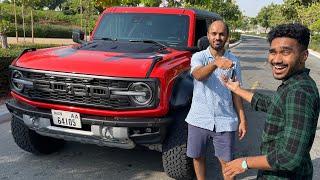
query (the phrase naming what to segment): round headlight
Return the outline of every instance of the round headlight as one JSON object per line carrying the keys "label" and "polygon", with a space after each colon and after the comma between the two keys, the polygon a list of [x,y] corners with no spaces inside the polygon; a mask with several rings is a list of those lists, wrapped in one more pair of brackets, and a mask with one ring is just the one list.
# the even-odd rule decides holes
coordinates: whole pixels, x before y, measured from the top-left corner
{"label": "round headlight", "polygon": [[139,105],[145,105],[151,102],[153,97],[153,95],[151,87],[147,84],[142,82],[137,82],[139,83],[134,83],[130,85],[129,90],[132,91],[141,93],[141,95],[134,95],[130,96],[130,99],[135,103]]}
{"label": "round headlight", "polygon": [[13,88],[17,91],[21,92],[23,90],[24,86],[24,83],[23,85],[20,81],[19,83],[19,80],[23,79],[23,75],[20,71],[16,70],[15,69],[12,73],[11,80]]}

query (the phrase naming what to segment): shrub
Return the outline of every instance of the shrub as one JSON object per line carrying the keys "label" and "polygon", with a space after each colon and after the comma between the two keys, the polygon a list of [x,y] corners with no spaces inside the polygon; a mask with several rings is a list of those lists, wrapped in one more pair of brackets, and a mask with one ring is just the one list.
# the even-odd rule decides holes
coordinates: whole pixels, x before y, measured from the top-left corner
{"label": "shrub", "polygon": [[240,40],[241,34],[240,32],[231,32],[230,37],[230,43],[233,43],[239,40]]}
{"label": "shrub", "polygon": [[8,68],[11,63],[13,59],[11,58],[5,58],[1,57],[0,60],[1,65],[0,68],[0,97],[6,96],[8,93],[10,88],[9,83],[9,68]]}
{"label": "shrub", "polygon": [[5,34],[5,35],[13,29],[13,27],[12,23],[9,22],[9,21],[2,19],[0,19],[0,34]]}
{"label": "shrub", "polygon": [[311,37],[310,48],[316,51],[320,52],[320,34],[315,34]]}
{"label": "shrub", "polygon": [[[44,10],[46,11],[40,10],[33,10],[33,17],[35,24],[43,24],[62,25],[70,27],[79,26],[80,26],[81,19],[81,15],[80,14],[72,15],[67,15],[60,11]],[[14,15],[13,6],[12,4],[2,3],[0,3],[0,7],[1,15],[4,19],[8,20],[12,23],[14,23],[14,19],[15,19]],[[22,8],[17,6],[16,8],[17,12],[17,20],[18,24],[22,24]],[[30,25],[31,19],[30,13],[30,9],[26,9],[24,10],[25,16],[25,23],[29,25]],[[94,15],[90,17],[88,25],[89,24],[91,24],[97,21],[98,15]]]}
{"label": "shrub", "polygon": [[59,45],[43,44],[26,44],[24,45],[10,45],[9,49],[0,49],[0,59],[7,58],[11,58],[13,59],[17,57],[24,49],[29,48],[34,48],[39,49],[53,47],[58,46]]}

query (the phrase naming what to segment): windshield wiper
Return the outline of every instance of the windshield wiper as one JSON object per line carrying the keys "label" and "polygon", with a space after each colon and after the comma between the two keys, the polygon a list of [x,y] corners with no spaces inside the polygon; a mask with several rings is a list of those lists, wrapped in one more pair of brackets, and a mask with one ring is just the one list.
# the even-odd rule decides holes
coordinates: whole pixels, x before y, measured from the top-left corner
{"label": "windshield wiper", "polygon": [[157,45],[161,47],[161,49],[164,49],[168,47],[168,46],[161,43],[160,42],[148,39],[143,39],[139,40],[129,40],[129,42],[136,42],[151,43]]}

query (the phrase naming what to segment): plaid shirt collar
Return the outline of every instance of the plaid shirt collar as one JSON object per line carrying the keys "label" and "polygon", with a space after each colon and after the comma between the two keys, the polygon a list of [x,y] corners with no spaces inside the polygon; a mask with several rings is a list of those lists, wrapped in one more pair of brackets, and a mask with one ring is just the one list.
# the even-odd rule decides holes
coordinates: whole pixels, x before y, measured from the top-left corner
{"label": "plaid shirt collar", "polygon": [[286,85],[291,83],[292,82],[297,80],[297,77],[304,73],[309,74],[310,70],[311,69],[305,68],[302,69],[297,71],[290,75],[288,78],[284,79],[281,85]]}

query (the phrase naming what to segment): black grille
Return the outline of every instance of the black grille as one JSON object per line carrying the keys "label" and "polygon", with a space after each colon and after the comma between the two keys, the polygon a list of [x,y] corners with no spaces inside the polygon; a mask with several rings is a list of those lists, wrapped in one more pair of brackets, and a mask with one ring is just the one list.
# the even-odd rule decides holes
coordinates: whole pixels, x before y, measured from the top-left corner
{"label": "black grille", "polygon": [[53,73],[40,72],[22,71],[24,77],[32,81],[33,81],[33,87],[25,87],[22,93],[25,96],[32,99],[37,100],[48,102],[53,102],[63,104],[76,105],[92,107],[96,107],[106,109],[126,109],[139,108],[134,106],[131,102],[129,96],[112,95],[110,92],[113,90],[128,90],[129,85],[134,81],[128,81],[128,80],[109,78],[111,79],[100,79],[95,76],[91,77],[87,76],[69,76],[65,74],[62,75]]}

